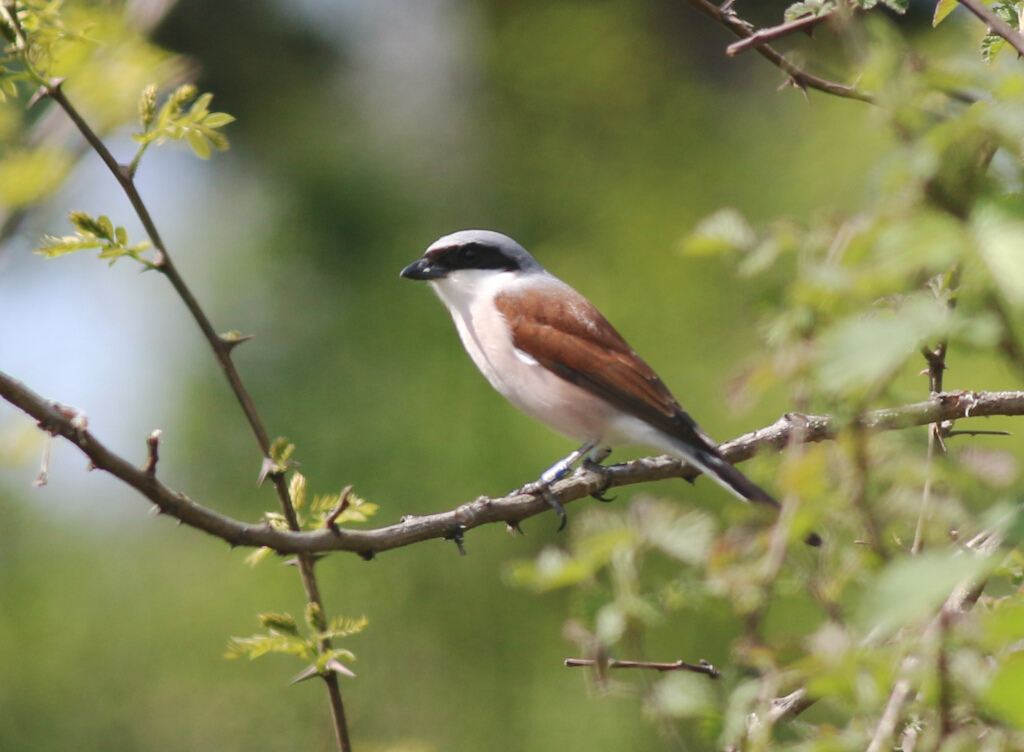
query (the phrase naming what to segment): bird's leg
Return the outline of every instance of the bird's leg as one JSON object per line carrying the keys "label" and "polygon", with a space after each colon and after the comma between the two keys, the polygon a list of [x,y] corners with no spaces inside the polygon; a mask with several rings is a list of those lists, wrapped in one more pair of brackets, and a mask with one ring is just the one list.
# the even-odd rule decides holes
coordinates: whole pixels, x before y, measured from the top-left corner
{"label": "bird's leg", "polygon": [[598,442],[594,440],[587,442],[564,458],[553,465],[541,474],[539,481],[548,485],[550,485],[564,477],[570,473],[573,465],[582,457],[586,455],[598,446]]}
{"label": "bird's leg", "polygon": [[552,508],[561,520],[558,530],[561,531],[567,523],[567,516],[564,508],[551,491],[551,485],[570,473],[573,465],[582,457],[593,450],[598,446],[598,441],[589,441],[544,471],[538,480],[523,487],[521,491],[539,496]]}
{"label": "bird's leg", "polygon": [[596,447],[583,461],[582,466],[589,471],[597,473],[601,475],[604,481],[603,486],[598,490],[590,494],[595,499],[605,503],[614,501],[617,497],[607,497],[605,494],[611,485],[612,479],[610,471],[601,464],[611,453],[611,448],[607,447]]}

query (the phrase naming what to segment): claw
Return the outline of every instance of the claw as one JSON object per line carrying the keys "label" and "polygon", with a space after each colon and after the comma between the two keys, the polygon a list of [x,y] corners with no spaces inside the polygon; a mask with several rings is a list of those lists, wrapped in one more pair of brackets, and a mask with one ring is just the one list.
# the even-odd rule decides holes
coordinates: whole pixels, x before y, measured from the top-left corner
{"label": "claw", "polygon": [[612,479],[611,473],[600,462],[593,460],[588,457],[583,462],[583,467],[587,470],[601,475],[604,482],[601,488],[591,493],[591,497],[603,503],[608,503],[616,500],[617,497],[609,497],[605,495],[609,488],[611,487]]}
{"label": "claw", "polygon": [[537,496],[547,503],[554,511],[560,520],[560,524],[556,531],[560,531],[564,529],[567,523],[567,515],[563,506],[553,494],[548,484],[542,481],[539,481],[526,485],[521,491],[532,494]]}

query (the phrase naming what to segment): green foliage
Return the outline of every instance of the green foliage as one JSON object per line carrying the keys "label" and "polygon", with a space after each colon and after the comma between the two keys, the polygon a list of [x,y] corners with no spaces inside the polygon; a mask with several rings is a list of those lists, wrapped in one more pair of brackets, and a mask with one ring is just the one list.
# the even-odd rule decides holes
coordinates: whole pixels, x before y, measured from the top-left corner
{"label": "green foliage", "polygon": [[107,216],[93,218],[81,211],[73,211],[69,218],[76,229],[75,235],[61,237],[45,236],[47,244],[35,251],[51,259],[52,258],[81,250],[100,249],[99,258],[109,260],[111,266],[120,258],[129,257],[149,268],[155,267],[152,262],[142,257],[142,253],[149,249],[151,245],[147,240],[130,245],[126,230],[122,226],[115,227]]}
{"label": "green foliage", "polygon": [[[53,0],[21,0],[0,6],[0,30],[4,43],[0,55],[0,203],[11,208],[26,208],[42,201],[62,183],[77,156],[69,146],[32,135],[36,120],[35,113],[49,105],[45,100],[26,113],[25,99],[58,79],[70,99],[100,135],[129,121],[133,114],[137,93],[146,80],[156,78],[163,81],[179,76],[183,67],[179,61],[153,45],[128,22],[127,14],[116,4],[65,3]],[[215,129],[224,124],[214,117],[213,126],[203,116],[199,125],[214,129],[214,140],[223,145],[222,137]]]}
{"label": "green foliage", "polygon": [[[365,522],[379,509],[376,505],[354,495],[350,486],[336,494],[315,495],[310,502],[307,497],[307,482],[305,476],[298,472],[294,472],[289,482],[289,494],[300,528],[304,530],[317,530],[327,526],[356,522]],[[294,464],[290,459],[295,447],[280,437],[272,446],[272,453],[277,467],[289,467]],[[269,525],[280,530],[290,529],[287,520],[283,514],[276,512],[266,512],[264,518]],[[262,547],[255,550],[245,559],[253,567],[272,554],[272,549]]]}
{"label": "green foliage", "polygon": [[314,674],[325,675],[332,672],[355,676],[340,660],[351,661],[356,657],[351,651],[338,648],[323,648],[323,641],[341,639],[360,633],[368,624],[365,616],[358,619],[335,618],[324,628],[321,615],[313,609],[307,608],[304,627],[300,627],[291,614],[263,613],[258,618],[265,632],[246,638],[235,637],[231,639],[225,657],[230,658],[245,657],[253,659],[269,654],[284,654],[296,656],[309,664]]}
{"label": "green foliage", "polygon": [[[1017,0],[996,1],[989,5],[990,9],[1013,29],[1021,30],[1021,14],[1024,10],[1024,3]],[[991,31],[983,37],[980,44],[981,56],[984,61],[991,63],[999,53],[1006,47],[1007,43],[1001,36]],[[938,18],[938,9],[935,16]]]}
{"label": "green foliage", "polygon": [[784,14],[784,18],[787,22],[810,16],[826,15],[837,11],[840,7],[851,6],[858,9],[869,10],[879,5],[884,6],[898,13],[905,13],[909,6],[909,0],[852,0],[848,2],[841,0],[803,0],[788,7]]}
{"label": "green foliage", "polygon": [[[133,135],[133,139],[141,145],[130,167],[130,171],[133,175],[143,155],[150,145],[163,143],[168,139],[187,142],[197,156],[207,160],[211,155],[211,147],[223,151],[229,148],[228,139],[219,129],[234,121],[233,117],[225,113],[208,111],[213,95],[207,92],[197,97],[198,90],[190,83],[180,86],[168,96],[160,109],[156,110],[156,86],[151,84],[144,89],[139,101],[139,118],[144,130]],[[191,105],[186,111],[186,106],[190,101]]]}
{"label": "green foliage", "polygon": [[[805,218],[751,222],[736,209],[721,209],[701,220],[680,244],[685,255],[726,259],[760,296],[764,353],[752,356],[734,389],[742,403],[786,392],[798,412],[832,412],[842,425],[836,443],[788,448],[770,485],[785,503],[778,521],[751,520],[752,510],[721,512],[733,521],[722,527],[706,515],[690,520],[681,508],[636,499],[626,513],[600,510],[578,519],[567,549],[545,548],[532,562],[518,562],[507,570],[510,583],[540,593],[563,587],[575,593],[570,633],[592,658],[632,657],[668,623],[700,623],[714,616],[730,624],[729,668],[716,687],[706,677],[672,674],[643,688],[645,713],[660,724],[682,721],[715,748],[828,750],[867,748],[898,680],[915,687],[895,732],[919,734],[925,749],[968,749],[985,737],[988,750],[1022,749],[1020,691],[1024,670],[1017,654],[1024,627],[1019,525],[1024,509],[1016,459],[993,448],[966,447],[948,424],[937,429],[945,438],[930,461],[922,433],[866,435],[857,422],[866,410],[924,399],[928,393],[926,351],[987,358],[1024,373],[1017,336],[1024,321],[1024,70],[964,56],[926,56],[882,23],[863,26],[867,54],[857,62],[864,87],[877,93],[877,121],[894,132],[894,148],[873,169],[869,196],[859,212],[818,211]],[[802,727],[765,722],[774,699],[801,689],[817,704]],[[836,11],[837,3],[807,2],[790,7],[787,19]],[[826,546],[814,553],[802,542],[811,531],[825,531]],[[1010,464],[1002,479],[996,469],[1002,458]],[[952,9],[939,7],[936,24]],[[763,461],[752,471],[768,473]]]}

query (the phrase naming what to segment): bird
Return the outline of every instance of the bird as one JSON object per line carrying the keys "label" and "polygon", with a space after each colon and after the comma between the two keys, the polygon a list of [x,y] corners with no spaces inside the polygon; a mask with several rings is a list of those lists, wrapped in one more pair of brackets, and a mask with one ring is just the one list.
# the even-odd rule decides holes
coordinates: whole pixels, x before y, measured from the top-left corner
{"label": "bird", "polygon": [[572,471],[573,465],[582,458],[589,468],[597,469],[615,446],[638,445],[657,450],[693,466],[738,499],[780,508],[779,502],[724,459],[717,445],[682,408],[662,380],[586,297],[548,271],[513,238],[489,230],[462,230],[436,239],[418,259],[401,270],[401,278],[426,281],[450,312],[465,350],[492,387],[523,412],[582,445],[546,470],[539,479],[520,490],[542,497],[561,518],[560,531],[565,525],[566,513],[549,488]]}

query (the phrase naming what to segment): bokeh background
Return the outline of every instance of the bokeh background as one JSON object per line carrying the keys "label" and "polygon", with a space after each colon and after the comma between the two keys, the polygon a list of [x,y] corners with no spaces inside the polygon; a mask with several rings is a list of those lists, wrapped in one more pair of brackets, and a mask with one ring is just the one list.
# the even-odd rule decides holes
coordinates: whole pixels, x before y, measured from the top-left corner
{"label": "bokeh background", "polygon": [[[159,44],[188,56],[217,109],[233,114],[231,151],[203,163],[176,145],[150,151],[139,174],[139,186],[180,266],[221,329],[256,334],[237,360],[271,433],[291,438],[313,491],[326,494],[348,483],[381,508],[374,525],[452,507],[479,494],[501,495],[534,477],[573,446],[510,408],[469,364],[445,310],[425,288],[398,279],[398,271],[438,236],[467,227],[494,228],[513,236],[598,305],[712,435],[722,440],[764,424],[791,408],[780,393],[739,411],[728,399],[728,383],[761,345],[758,318],[764,292],[738,279],[721,260],[682,257],[678,243],[700,217],[733,205],[754,220],[856,206],[871,188],[869,166],[890,138],[866,105],[778,88],[785,77],[754,54],[725,59],[728,34],[678,0],[525,1],[477,0],[179,0],[154,32]],[[262,611],[303,611],[297,573],[273,560],[252,569],[222,542],[149,514],[148,504],[95,472],[68,446],[54,445],[49,484],[35,489],[42,439],[24,416],[0,406],[0,750],[224,750],[329,749],[333,741],[322,688],[315,682],[283,687],[301,667],[284,657],[225,661],[228,636],[251,634]],[[358,677],[343,681],[355,746],[366,751],[663,749],[637,699],[604,697],[561,661],[578,650],[561,633],[572,605],[565,595],[533,596],[505,584],[506,564],[563,539],[549,514],[526,522],[527,537],[510,537],[498,526],[469,533],[463,558],[451,543],[435,541],[384,554],[371,564],[342,554],[318,564],[329,614],[369,617],[370,628],[349,640]],[[95,156],[86,156],[63,188],[0,251],[0,366],[46,396],[85,410],[97,435],[141,462],[147,432],[163,428],[162,478],[202,502],[249,520],[275,507],[270,489],[254,487],[260,458],[240,412],[191,320],[164,280],[123,263],[111,268],[85,254],[49,261],[30,253],[44,233],[66,234],[69,209],[109,215],[141,237],[125,202]],[[649,658],[724,661],[735,629],[724,616],[720,623],[667,622],[646,645]],[[737,517],[746,513],[712,486],[671,483],[619,491],[620,504],[644,491]],[[787,2],[737,2],[740,14],[759,25],[777,22]],[[929,3],[919,3],[900,24],[909,35],[928,26]],[[825,72],[843,56],[825,33],[816,44]],[[133,152],[127,129],[109,139],[116,154]],[[1000,382],[960,384],[954,369],[947,387],[999,388]]]}

